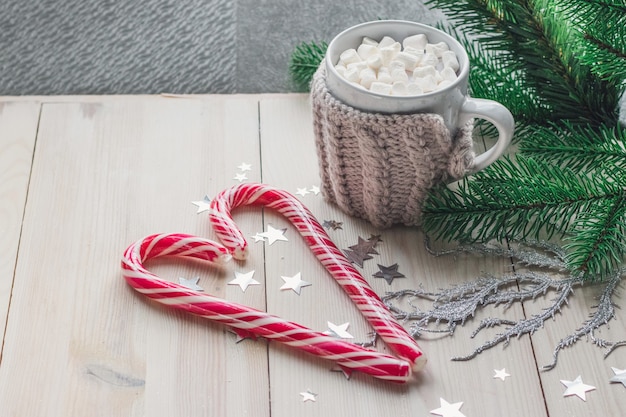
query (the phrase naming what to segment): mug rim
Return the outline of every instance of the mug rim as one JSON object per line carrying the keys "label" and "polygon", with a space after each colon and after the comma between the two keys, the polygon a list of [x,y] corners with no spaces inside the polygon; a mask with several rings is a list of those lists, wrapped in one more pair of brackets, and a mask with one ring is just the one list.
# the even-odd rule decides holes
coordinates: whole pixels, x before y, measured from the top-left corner
{"label": "mug rim", "polygon": [[[390,99],[405,102],[423,98],[425,99],[445,93],[450,90],[456,89],[462,81],[468,77],[469,73],[469,58],[466,50],[459,41],[443,31],[432,26],[416,22],[405,20],[377,20],[358,24],[345,29],[334,37],[328,45],[325,56],[326,69],[332,73],[332,77],[344,86],[360,93],[383,99]],[[331,55],[336,54],[338,59],[342,51],[334,51],[337,44],[345,37],[355,32],[360,32],[363,28],[390,25],[388,24],[399,24],[423,29],[427,32],[418,32],[413,34],[425,33],[428,37],[429,33],[435,32],[437,36],[445,38],[446,43],[454,45],[459,61],[460,68],[456,80],[444,87],[431,92],[416,95],[394,96],[388,94],[376,93],[364,88],[360,88],[347,80],[339,74],[335,68],[336,62],[331,62]],[[369,36],[363,33],[360,37]],[[461,57],[458,57],[460,51]]]}

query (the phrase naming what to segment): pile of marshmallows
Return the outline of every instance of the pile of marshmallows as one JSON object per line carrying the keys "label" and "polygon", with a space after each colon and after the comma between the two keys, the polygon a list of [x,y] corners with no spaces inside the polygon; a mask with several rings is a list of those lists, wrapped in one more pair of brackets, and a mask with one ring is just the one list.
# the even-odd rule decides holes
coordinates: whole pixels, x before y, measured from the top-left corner
{"label": "pile of marshmallows", "polygon": [[342,77],[352,83],[375,93],[398,96],[417,95],[428,93],[442,88],[454,82],[457,78],[459,63],[456,55],[445,42],[429,43],[427,35],[419,34],[405,38],[401,43],[386,35],[379,43],[368,37],[364,37],[360,46],[356,49],[348,49],[341,53],[340,58],[335,68]]}

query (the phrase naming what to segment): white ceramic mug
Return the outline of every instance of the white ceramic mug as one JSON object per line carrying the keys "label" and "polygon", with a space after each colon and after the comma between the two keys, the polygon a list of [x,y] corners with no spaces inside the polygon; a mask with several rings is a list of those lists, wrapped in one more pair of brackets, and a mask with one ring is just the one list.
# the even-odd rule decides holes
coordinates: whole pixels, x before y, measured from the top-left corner
{"label": "white ceramic mug", "polygon": [[[501,104],[492,100],[472,98],[467,95],[467,90],[469,71],[469,59],[466,51],[459,42],[447,34],[435,28],[415,22],[396,20],[382,20],[359,24],[340,33],[330,42],[325,56],[327,88],[332,95],[343,102],[357,109],[368,112],[376,112],[389,114],[398,113],[434,113],[442,116],[445,124],[453,135],[469,120],[473,118],[485,119],[494,125],[500,133],[497,142],[490,149],[476,157],[472,166],[472,172],[480,171],[498,159],[510,144],[514,131],[514,120],[509,110]],[[460,66],[457,72],[457,79],[451,84],[432,92],[414,96],[392,96],[373,92],[352,84],[340,75],[335,68],[341,53],[350,48],[357,49],[365,36],[377,40],[387,35],[398,41],[415,34],[426,34],[430,43],[445,42],[456,55]]]}

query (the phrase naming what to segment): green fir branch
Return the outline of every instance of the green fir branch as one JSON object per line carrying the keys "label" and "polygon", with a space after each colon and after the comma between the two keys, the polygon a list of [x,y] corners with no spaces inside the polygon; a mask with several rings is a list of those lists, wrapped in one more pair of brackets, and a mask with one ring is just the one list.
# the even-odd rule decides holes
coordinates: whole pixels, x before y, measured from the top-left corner
{"label": "green fir branch", "polygon": [[556,165],[566,167],[575,171],[614,169],[620,169],[625,171],[614,176],[626,181],[626,130],[618,124],[613,126],[600,126],[596,127],[572,125],[572,123],[566,121],[557,125],[529,127],[521,136],[519,149],[522,154]]}
{"label": "green fir branch", "polygon": [[318,68],[323,59],[328,46],[326,42],[303,42],[297,46],[291,56],[289,64],[289,74],[299,90],[307,91],[314,74]]}

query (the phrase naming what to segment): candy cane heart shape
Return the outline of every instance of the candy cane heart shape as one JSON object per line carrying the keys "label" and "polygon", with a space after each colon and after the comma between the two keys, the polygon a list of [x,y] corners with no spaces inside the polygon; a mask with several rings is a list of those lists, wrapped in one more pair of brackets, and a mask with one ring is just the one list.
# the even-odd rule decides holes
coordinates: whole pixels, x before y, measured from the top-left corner
{"label": "candy cane heart shape", "polygon": [[209,214],[210,221],[218,237],[236,259],[244,259],[247,255],[247,241],[232,219],[231,212],[239,206],[257,205],[276,210],[284,216],[295,226],[317,258],[348,295],[377,333],[397,356],[410,362],[414,371],[420,371],[426,363],[425,356],[415,341],[397,321],[374,291],[331,240],[327,233],[307,208],[295,197],[289,193],[264,184],[247,184],[235,186],[220,193],[211,202]]}
{"label": "candy cane heart shape", "polygon": [[185,234],[156,234],[147,237],[133,244],[125,251],[122,261],[123,276],[131,287],[143,295],[167,306],[194,314],[269,340],[276,341],[320,357],[334,361],[343,368],[366,373],[383,380],[401,383],[408,381],[412,372],[411,365],[408,361],[343,341],[259,310],[225,300],[160,278],[146,269],[143,264],[153,258],[168,256],[191,258],[207,261],[212,264],[219,265],[229,260],[231,256],[225,247],[218,243],[210,240]]}

